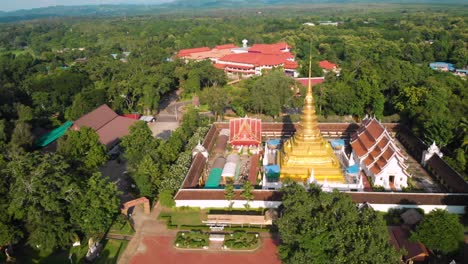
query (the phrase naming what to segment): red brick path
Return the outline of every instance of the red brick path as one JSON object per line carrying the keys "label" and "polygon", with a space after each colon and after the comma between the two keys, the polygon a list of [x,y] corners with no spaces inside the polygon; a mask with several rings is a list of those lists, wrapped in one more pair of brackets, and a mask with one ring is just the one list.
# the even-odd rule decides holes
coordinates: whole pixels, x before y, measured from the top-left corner
{"label": "red brick path", "polygon": [[137,254],[131,259],[130,264],[158,263],[191,264],[257,264],[261,263],[270,264],[280,264],[281,262],[277,255],[277,247],[274,240],[270,238],[263,238],[262,245],[260,249],[254,252],[249,253],[231,252],[219,252],[196,250],[188,251],[175,249],[172,245],[174,237],[168,236],[154,236],[150,237],[146,237],[142,240],[145,247],[144,251]]}

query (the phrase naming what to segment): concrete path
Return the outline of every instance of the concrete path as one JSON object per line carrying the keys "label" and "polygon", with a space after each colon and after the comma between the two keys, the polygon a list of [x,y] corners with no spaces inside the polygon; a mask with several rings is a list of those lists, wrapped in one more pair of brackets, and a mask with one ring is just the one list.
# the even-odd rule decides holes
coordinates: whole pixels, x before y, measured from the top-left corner
{"label": "concrete path", "polygon": [[145,237],[159,236],[157,235],[175,237],[177,233],[177,230],[170,230],[166,228],[166,222],[163,220],[159,220],[157,219],[162,209],[158,201],[149,215],[144,214],[141,206],[136,206],[133,212],[132,217],[133,225],[134,223],[135,233],[129,243],[123,254],[120,258],[118,262],[120,264],[125,264],[130,263],[131,258],[138,253],[147,251],[143,241]]}

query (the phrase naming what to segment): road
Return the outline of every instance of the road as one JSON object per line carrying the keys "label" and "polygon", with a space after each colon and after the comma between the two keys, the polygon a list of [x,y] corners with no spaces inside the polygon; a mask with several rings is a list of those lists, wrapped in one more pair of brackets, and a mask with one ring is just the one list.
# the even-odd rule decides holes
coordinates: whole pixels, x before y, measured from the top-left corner
{"label": "road", "polygon": [[192,103],[190,101],[180,102],[176,101],[179,99],[175,91],[161,101],[161,107],[160,111],[156,117],[156,122],[148,124],[154,136],[163,139],[168,139],[172,132],[179,127],[179,122],[181,119],[185,105]]}

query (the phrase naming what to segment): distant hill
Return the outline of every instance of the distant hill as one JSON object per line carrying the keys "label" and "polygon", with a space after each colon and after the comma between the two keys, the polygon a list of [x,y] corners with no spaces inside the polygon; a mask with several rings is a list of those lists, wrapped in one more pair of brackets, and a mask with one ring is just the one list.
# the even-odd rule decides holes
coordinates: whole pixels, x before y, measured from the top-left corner
{"label": "distant hill", "polygon": [[340,4],[363,3],[384,3],[407,4],[411,3],[422,4],[466,4],[466,0],[446,0],[442,1],[438,0],[176,0],[172,2],[154,5],[134,5],[130,4],[110,5],[61,6],[56,6],[26,10],[20,10],[8,12],[4,12],[0,11],[0,22],[8,22],[55,17],[72,17],[95,16],[110,16],[133,15],[158,14],[197,9],[237,8],[235,9],[246,8],[303,5],[324,4]]}

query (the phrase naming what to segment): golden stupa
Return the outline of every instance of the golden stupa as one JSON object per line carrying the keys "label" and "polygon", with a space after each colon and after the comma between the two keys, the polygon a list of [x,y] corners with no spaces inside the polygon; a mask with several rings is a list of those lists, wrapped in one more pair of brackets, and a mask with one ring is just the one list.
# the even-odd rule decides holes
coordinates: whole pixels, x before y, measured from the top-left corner
{"label": "golden stupa", "polygon": [[345,183],[340,163],[335,155],[329,142],[324,140],[319,129],[316,115],[311,82],[311,67],[309,64],[309,75],[308,88],[301,119],[296,132],[294,136],[289,139],[284,143],[283,150],[278,156],[278,162],[280,165],[280,179],[283,180],[287,178],[300,182],[304,182],[312,175],[315,180],[321,182],[325,181],[339,183]]}

